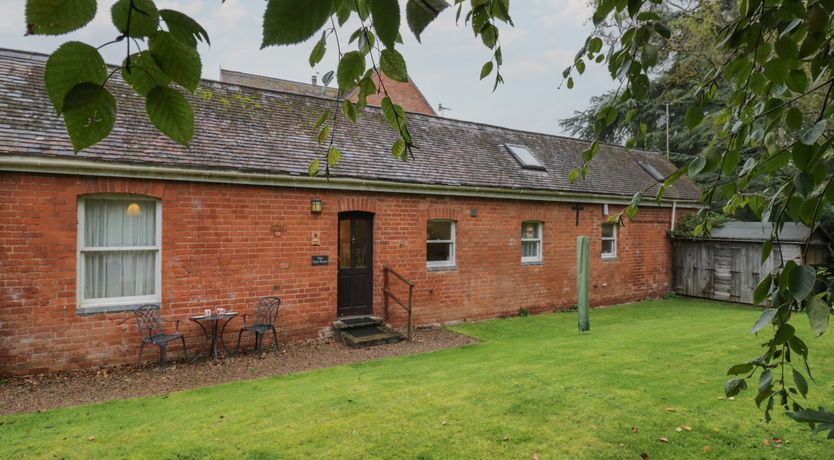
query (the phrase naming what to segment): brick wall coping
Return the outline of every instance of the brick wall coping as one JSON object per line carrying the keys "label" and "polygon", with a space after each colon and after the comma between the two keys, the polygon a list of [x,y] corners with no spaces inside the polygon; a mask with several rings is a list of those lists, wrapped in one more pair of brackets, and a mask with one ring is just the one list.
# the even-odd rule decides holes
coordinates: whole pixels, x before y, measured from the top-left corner
{"label": "brick wall coping", "polygon": [[[632,197],[614,195],[518,189],[439,185],[333,177],[329,179],[297,175],[255,173],[235,170],[197,169],[158,166],[49,157],[35,157],[23,155],[0,155],[0,171],[136,178],[285,187],[414,194],[524,200],[530,201],[629,204]],[[662,199],[660,203],[652,198],[641,202],[641,207],[659,207],[700,208],[699,202]]]}

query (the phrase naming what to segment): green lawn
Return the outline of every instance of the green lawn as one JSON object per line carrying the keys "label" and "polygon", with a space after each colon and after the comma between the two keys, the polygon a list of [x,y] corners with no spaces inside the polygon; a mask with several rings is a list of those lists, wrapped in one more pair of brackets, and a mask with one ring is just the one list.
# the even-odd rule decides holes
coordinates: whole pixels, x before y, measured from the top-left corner
{"label": "green lawn", "polygon": [[[215,386],[158,397],[128,400],[0,418],[0,458],[40,457],[93,458],[142,457],[167,458],[533,458],[638,458],[643,451],[653,458],[831,458],[834,443],[779,414],[766,426],[748,391],[734,401],[720,400],[727,367],[757,354],[762,339],[747,334],[758,313],[753,309],[711,302],[679,299],[639,303],[591,312],[591,335],[578,336],[575,314],[565,313],[464,324],[454,329],[478,337],[484,342],[468,347],[271,378]],[[798,329],[809,340],[817,384],[812,384],[812,396],[816,402],[834,402],[834,341],[831,336],[811,340],[803,320]],[[782,448],[762,445],[763,438],[782,438]],[[677,432],[676,427],[685,425],[693,430]]]}

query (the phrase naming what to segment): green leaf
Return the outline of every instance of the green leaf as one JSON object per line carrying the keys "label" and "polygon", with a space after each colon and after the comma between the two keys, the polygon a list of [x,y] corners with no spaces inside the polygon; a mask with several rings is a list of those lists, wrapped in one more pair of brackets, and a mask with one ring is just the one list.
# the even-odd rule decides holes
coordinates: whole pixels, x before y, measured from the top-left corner
{"label": "green leaf", "polygon": [[654,28],[656,32],[664,38],[667,39],[671,38],[671,30],[664,24],[660,22],[655,22],[654,24]]}
{"label": "green leaf", "polygon": [[208,33],[200,24],[190,17],[178,11],[167,9],[159,10],[159,15],[165,22],[170,33],[177,39],[193,48],[197,48],[198,40],[210,45],[210,41]]}
{"label": "green leaf", "polygon": [[318,130],[325,122],[329,117],[331,115],[331,111],[327,108],[320,116],[316,122],[313,127],[313,130]]}
{"label": "green leaf", "polygon": [[332,167],[336,166],[340,158],[341,154],[340,150],[334,146],[333,146],[328,149],[327,158],[328,166]]}
{"label": "green leaf", "polygon": [[[761,261],[762,265],[770,256],[772,250],[773,242],[772,240],[766,240],[763,244],[763,245],[760,263]],[[760,302],[755,302],[758,303]]]}
{"label": "green leaf", "polygon": [[789,128],[794,130],[802,128],[803,119],[803,115],[801,110],[795,107],[791,107],[787,112],[785,118],[786,124]]}
{"label": "green leaf", "polygon": [[759,393],[763,393],[770,389],[772,385],[772,373],[769,369],[762,372],[760,376],[758,387]]}
{"label": "green leaf", "polygon": [[815,296],[809,296],[805,302],[806,312],[812,329],[817,336],[822,335],[827,329],[831,313],[831,308],[825,303],[821,301]]}
{"label": "green leaf", "polygon": [[735,396],[741,391],[747,388],[747,382],[743,379],[739,379],[735,378],[729,380],[724,384],[724,388],[725,394],[729,397]]}
{"label": "green leaf", "polygon": [[404,160],[406,159],[406,153],[405,144],[402,138],[398,138],[392,145],[391,150],[392,156],[399,159]]}
{"label": "green leaf", "polygon": [[754,303],[759,304],[767,298],[769,293],[772,282],[772,274],[768,273],[758,284],[754,292]]}
{"label": "green leaf", "polygon": [[800,372],[793,368],[793,378],[797,389],[802,396],[806,397],[808,390],[808,384],[805,378]]}
{"label": "green leaf", "polygon": [[340,90],[345,93],[351,90],[357,85],[357,81],[365,71],[365,58],[359,51],[351,51],[343,55],[337,66],[337,82]]}
{"label": "green leaf", "polygon": [[790,71],[788,80],[787,81],[787,86],[792,90],[798,93],[804,93],[808,86],[808,79],[807,75],[804,70],[800,69],[794,69]]}
{"label": "green leaf", "polygon": [[317,160],[312,161],[308,167],[308,175],[312,177],[317,175],[319,171],[320,159],[315,159]]}
{"label": "green leaf", "polygon": [[65,43],[52,53],[46,63],[44,77],[46,90],[53,105],[58,113],[62,113],[64,98],[78,83],[88,82],[101,85],[107,77],[107,70],[104,60],[94,47],[78,41],[71,41]]}
{"label": "green leaf", "polygon": [[822,119],[813,126],[806,131],[800,136],[800,140],[803,144],[807,145],[811,145],[815,144],[825,130],[827,123],[827,119]]}
{"label": "green leaf", "polygon": [[308,61],[311,67],[313,67],[321,61],[325,55],[326,51],[326,33],[323,33],[319,41],[317,41],[309,56]]}
{"label": "green leaf", "polygon": [[806,265],[801,265],[790,271],[788,278],[788,287],[789,289],[796,299],[803,299],[809,295],[812,292],[816,278],[816,272],[813,267]]}
{"label": "green leaf", "polygon": [[776,58],[766,62],[763,67],[763,72],[766,77],[773,82],[778,84],[787,82],[789,77],[790,67],[788,61],[784,59]]}
{"label": "green leaf", "polygon": [[783,324],[778,330],[773,340],[773,345],[781,345],[787,343],[795,334],[795,328],[789,324]]}
{"label": "green leaf", "polygon": [[406,18],[408,25],[418,42],[420,41],[420,36],[429,24],[444,10],[450,6],[445,0],[408,0],[406,7]]}
{"label": "green leaf", "polygon": [[200,57],[196,50],[176,39],[171,33],[159,31],[149,39],[149,50],[154,60],[162,71],[178,84],[193,93],[200,83],[202,66]]}
{"label": "green leaf", "polygon": [[274,45],[286,45],[300,43],[313,36],[326,22],[332,11],[332,0],[268,0],[263,22],[263,39],[261,48]]}
{"label": "green leaf", "polygon": [[739,375],[746,374],[750,372],[754,369],[753,365],[749,363],[745,363],[743,364],[739,364],[732,367],[728,370],[727,375]]}
{"label": "green leaf", "polygon": [[402,107],[392,102],[389,97],[384,97],[381,102],[381,107],[383,114],[390,125],[396,129],[399,129],[404,124],[405,118],[405,114]]}
{"label": "green leaf", "polygon": [[704,114],[702,108],[698,106],[690,106],[687,110],[685,114],[685,123],[688,129],[692,130],[699,125],[704,118]]}
{"label": "green leaf", "polygon": [[789,35],[785,35],[778,39],[775,44],[775,50],[778,56],[789,60],[793,60],[798,59],[799,55],[799,49],[796,43]]}
{"label": "green leaf", "polygon": [[767,325],[770,324],[778,312],[778,308],[769,308],[764,311],[756,322],[751,330],[751,333],[755,333],[757,332]]}
{"label": "green leaf", "polygon": [[408,82],[409,77],[407,72],[406,63],[403,57],[399,52],[392,48],[384,48],[380,55],[380,66],[382,71],[389,77],[396,81],[403,82]]}
{"label": "green leaf", "polygon": [[400,16],[400,8],[397,0],[368,0],[368,6],[371,14],[372,24],[377,35],[386,48],[393,48],[398,37],[401,19]]}
{"label": "green leaf", "polygon": [[149,52],[141,52],[130,55],[130,65],[128,68],[126,60],[121,71],[122,78],[138,93],[145,96],[156,86],[168,86],[171,80],[159,67]]}
{"label": "green leaf", "polygon": [[329,136],[331,132],[331,130],[329,126],[324,126],[320,131],[317,137],[317,140],[318,144],[322,144],[326,141]]}
{"label": "green leaf", "polygon": [[74,86],[67,94],[63,103],[63,117],[75,152],[78,152],[101,141],[111,132],[116,120],[116,100],[110,92],[98,84],[86,82]]}
{"label": "green leaf", "polygon": [[658,62],[658,51],[657,47],[653,45],[647,44],[643,49],[641,62],[644,68],[650,68],[655,66]]}
{"label": "green leaf", "polygon": [[27,34],[42,35],[61,35],[82,28],[95,18],[97,7],[97,0],[26,0],[25,13],[27,28]]}
{"label": "green leaf", "polygon": [[494,65],[492,61],[487,61],[482,67],[480,74],[480,79],[482,80],[488,76],[492,72],[493,68]]}
{"label": "green leaf", "polygon": [[348,119],[355,123],[356,121],[356,111],[354,103],[347,99],[344,99],[342,106],[342,111]]}
{"label": "green leaf", "polygon": [[149,118],[159,131],[180,144],[187,145],[193,137],[195,122],[194,112],[185,97],[173,88],[161,86],[156,86],[147,94],[146,109]]}
{"label": "green leaf", "polygon": [[[127,34],[131,37],[141,38],[153,35],[158,29],[160,16],[156,6],[152,0],[119,0],[111,7],[111,15],[113,23],[122,34]],[[133,7],[131,11],[131,4]]]}

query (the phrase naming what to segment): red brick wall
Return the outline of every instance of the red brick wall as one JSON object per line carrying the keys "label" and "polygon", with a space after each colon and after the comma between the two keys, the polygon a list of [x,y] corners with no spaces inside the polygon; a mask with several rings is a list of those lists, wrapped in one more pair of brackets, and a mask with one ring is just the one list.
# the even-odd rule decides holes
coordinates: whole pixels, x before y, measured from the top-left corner
{"label": "red brick wall", "polygon": [[[0,374],[50,371],[132,361],[139,348],[132,312],[80,316],[76,314],[76,219],[78,196],[90,193],[135,193],[162,199],[162,305],[164,317],[184,319],[207,308],[220,306],[250,313],[258,296],[277,295],[283,299],[277,327],[282,341],[315,337],[336,318],[337,223],[339,211],[359,210],[375,212],[374,271],[374,313],[382,314],[382,264],[389,264],[415,283],[415,320],[417,325],[515,314],[522,307],[538,313],[575,304],[575,238],[582,233],[591,237],[591,304],[604,305],[664,295],[671,287],[671,249],[666,237],[671,210],[647,208],[619,230],[618,261],[604,261],[600,259],[602,206],[586,204],[577,228],[571,204],[356,193],[199,183],[0,173]],[[427,272],[425,261],[426,221],[430,218],[457,219],[457,271]],[[544,221],[544,264],[524,267],[520,262],[520,225],[523,220]],[[182,324],[191,351],[203,342],[197,326],[185,320]],[[322,215],[311,215],[308,202],[315,197],[323,199]],[[398,326],[404,325],[405,312],[392,305],[392,322]],[[311,266],[312,255],[329,255],[330,265]],[[231,345],[241,320],[231,322],[226,340]],[[321,246],[311,246],[311,233],[321,232]],[[156,349],[146,349],[146,359],[156,359]]]}

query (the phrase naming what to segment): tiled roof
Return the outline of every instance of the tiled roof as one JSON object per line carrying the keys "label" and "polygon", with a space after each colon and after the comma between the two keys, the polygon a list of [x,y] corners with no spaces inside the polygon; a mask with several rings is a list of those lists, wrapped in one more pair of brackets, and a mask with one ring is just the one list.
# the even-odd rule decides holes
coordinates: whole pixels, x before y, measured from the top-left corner
{"label": "tiled roof", "polygon": [[[248,88],[205,80],[194,96],[188,96],[195,110],[197,123],[194,138],[189,148],[180,146],[159,133],[146,118],[143,101],[115,76],[108,85],[118,100],[118,116],[115,128],[105,140],[77,155],[73,152],[62,121],[55,113],[43,85],[44,56],[12,51],[0,51],[0,154],[84,159],[88,160],[197,169],[230,170],[260,173],[298,175],[306,174],[308,164],[323,154],[323,147],[316,144],[313,125],[323,111],[336,105],[332,99]],[[675,169],[662,155],[604,145],[592,163],[589,177],[572,184],[567,180],[569,171],[581,165],[580,152],[590,144],[585,141],[417,114],[408,114],[409,127],[416,145],[415,158],[406,162],[395,159],[389,153],[396,134],[385,121],[378,108],[366,108],[355,125],[340,117],[336,131],[336,143],[343,153],[340,162],[332,172],[334,177],[367,179],[394,182],[538,191],[629,196],[645,189],[656,191],[657,182],[637,161],[647,162],[664,174],[669,174]],[[546,171],[523,170],[504,147],[505,143],[526,145],[546,167]],[[666,198],[695,201],[700,196],[697,188],[685,178],[667,191]]]}

